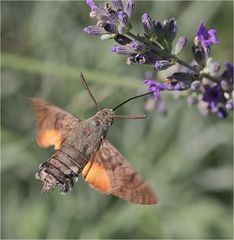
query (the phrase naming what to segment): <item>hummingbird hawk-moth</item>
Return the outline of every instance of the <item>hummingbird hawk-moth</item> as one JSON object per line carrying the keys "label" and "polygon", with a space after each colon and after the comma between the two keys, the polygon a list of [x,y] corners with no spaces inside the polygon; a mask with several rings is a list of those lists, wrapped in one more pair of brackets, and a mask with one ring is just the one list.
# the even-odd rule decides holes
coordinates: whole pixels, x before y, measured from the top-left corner
{"label": "hummingbird hawk-moth", "polygon": [[[116,115],[113,109],[107,108],[101,109],[88,87],[82,74],[81,79],[93,100],[100,110],[92,117],[85,120],[81,120],[77,117],[52,104],[42,99],[36,98],[30,98],[31,102],[36,115],[36,121],[38,130],[37,141],[40,146],[45,148],[54,145],[55,153],[44,163],[39,166],[39,170],[36,174],[36,178],[40,180],[42,184],[42,192],[46,192],[58,185],[60,187],[60,191],[65,193],[69,191],[81,172],[85,180],[94,188],[102,193],[111,194],[134,203],[143,204],[155,204],[157,200],[156,196],[149,186],[112,144],[105,138],[107,133],[115,118],[121,117],[121,115]],[[120,104],[118,107],[126,102]]]}

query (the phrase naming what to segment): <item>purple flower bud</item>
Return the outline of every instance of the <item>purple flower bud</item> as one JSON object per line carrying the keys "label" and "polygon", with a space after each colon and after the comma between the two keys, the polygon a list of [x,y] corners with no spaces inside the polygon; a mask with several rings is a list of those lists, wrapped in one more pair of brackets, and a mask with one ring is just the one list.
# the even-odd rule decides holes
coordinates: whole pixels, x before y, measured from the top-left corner
{"label": "purple flower bud", "polygon": [[209,68],[210,73],[213,74],[218,73],[221,67],[221,65],[218,61],[214,61],[210,63]]}
{"label": "purple flower bud", "polygon": [[123,11],[119,11],[118,13],[118,17],[120,24],[124,25],[122,26],[127,26],[129,23],[129,18],[127,14],[128,13],[126,13]]}
{"label": "purple flower bud", "polygon": [[166,60],[160,60],[156,61],[156,62],[154,66],[155,69],[159,71],[162,70],[164,70],[172,66],[173,64],[170,62]]}
{"label": "purple flower bud", "polygon": [[133,51],[129,46],[125,45],[123,46],[115,45],[117,46],[113,46],[111,50],[113,50],[111,51],[120,55],[127,55],[132,54],[134,53],[134,49]]}
{"label": "purple flower bud", "polygon": [[164,40],[165,32],[164,34],[164,29],[160,21],[156,20],[153,21],[154,26],[154,30],[158,41],[160,42]]}
{"label": "purple flower bud", "polygon": [[165,33],[165,37],[168,42],[172,42],[175,38],[178,30],[177,23],[174,18],[170,19],[169,21],[165,21],[164,24]]}
{"label": "purple flower bud", "polygon": [[110,1],[112,2],[113,9],[117,11],[119,11],[123,10],[123,4],[121,0],[114,0]]}
{"label": "purple flower bud", "polygon": [[196,91],[200,89],[201,83],[199,80],[196,80],[192,82],[191,85],[191,90]]}
{"label": "purple flower bud", "polygon": [[229,99],[226,104],[225,106],[227,110],[233,110],[234,106],[233,99]]}
{"label": "purple flower bud", "polygon": [[90,35],[93,35],[100,36],[104,34],[106,34],[109,32],[105,31],[105,29],[95,26],[89,26],[85,28],[82,30]]}
{"label": "purple flower bud", "polygon": [[121,45],[123,45],[130,44],[132,40],[127,37],[124,35],[119,34],[115,36],[114,39],[115,41]]}
{"label": "purple flower bud", "polygon": [[128,14],[129,20],[132,15],[133,10],[135,6],[135,4],[134,0],[127,0],[127,1],[124,7],[124,12],[125,12]]}
{"label": "purple flower bud", "polygon": [[220,42],[217,38],[216,36],[217,30],[213,29],[207,30],[203,24],[204,21],[202,20],[199,27],[198,26],[197,32],[197,36],[203,47],[209,47],[213,45],[214,44],[219,44]]}
{"label": "purple flower bud", "polygon": [[227,113],[224,108],[220,107],[219,107],[217,112],[217,116],[222,119],[226,118],[228,114]]}
{"label": "purple flower bud", "polygon": [[146,46],[142,43],[138,41],[133,41],[130,43],[130,47],[135,51],[141,51],[145,50]]}
{"label": "purple flower bud", "polygon": [[153,92],[153,95],[156,101],[160,98],[160,91],[165,89],[164,88],[164,87],[163,83],[161,83],[154,81],[148,80],[144,80],[144,84],[147,84],[149,86],[149,90]]}
{"label": "purple flower bud", "polygon": [[182,37],[179,38],[176,44],[175,49],[175,54],[178,55],[183,49],[187,44],[187,39],[186,38],[182,36]]}
{"label": "purple flower bud", "polygon": [[229,84],[227,80],[221,80],[221,83],[220,84],[222,89],[226,91],[229,89]]}
{"label": "purple flower bud", "polygon": [[176,83],[175,88],[174,86],[175,90],[181,91],[186,90],[190,88],[191,84],[187,82],[181,82],[183,81]]}
{"label": "purple flower bud", "polygon": [[153,23],[151,18],[148,13],[144,13],[142,17],[142,23],[146,34],[150,37],[152,36],[153,30]]}

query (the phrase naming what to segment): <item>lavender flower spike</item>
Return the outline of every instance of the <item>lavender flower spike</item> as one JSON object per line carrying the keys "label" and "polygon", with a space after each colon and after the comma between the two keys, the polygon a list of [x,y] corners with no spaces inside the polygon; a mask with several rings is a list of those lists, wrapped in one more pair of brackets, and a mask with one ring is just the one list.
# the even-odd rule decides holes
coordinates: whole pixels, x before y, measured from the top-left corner
{"label": "lavender flower spike", "polygon": [[206,48],[212,46],[214,44],[218,44],[221,42],[217,39],[216,35],[217,31],[218,30],[214,29],[207,30],[203,24],[204,21],[202,20],[198,29],[197,30],[197,36],[202,45],[202,46]]}

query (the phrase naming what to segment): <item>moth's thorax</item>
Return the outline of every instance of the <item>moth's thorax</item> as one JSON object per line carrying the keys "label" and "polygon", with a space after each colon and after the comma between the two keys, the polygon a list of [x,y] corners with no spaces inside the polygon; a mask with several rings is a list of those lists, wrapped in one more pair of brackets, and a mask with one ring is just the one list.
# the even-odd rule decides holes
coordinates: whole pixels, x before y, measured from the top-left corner
{"label": "moth's thorax", "polygon": [[95,117],[100,121],[104,123],[105,125],[110,126],[111,126],[113,122],[113,118],[114,112],[112,109],[106,108],[104,109],[103,109],[97,112],[94,117]]}

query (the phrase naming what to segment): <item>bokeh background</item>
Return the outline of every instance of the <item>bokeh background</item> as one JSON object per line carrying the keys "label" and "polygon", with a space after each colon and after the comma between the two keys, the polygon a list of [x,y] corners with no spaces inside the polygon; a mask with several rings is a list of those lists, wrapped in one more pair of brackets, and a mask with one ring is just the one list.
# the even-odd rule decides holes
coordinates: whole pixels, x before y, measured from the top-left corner
{"label": "bokeh background", "polygon": [[[138,206],[110,196],[103,195],[88,187],[81,177],[71,192],[64,196],[55,191],[41,195],[39,182],[33,177],[39,165],[50,157],[54,149],[40,149],[35,140],[36,133],[34,116],[26,98],[30,96],[42,97],[84,119],[95,114],[96,108],[81,84],[79,78],[79,70],[83,71],[93,92],[102,106],[112,107],[129,97],[144,92],[147,88],[142,83],[145,72],[152,69],[148,66],[126,66],[125,59],[110,52],[112,41],[103,41],[85,34],[81,29],[93,23],[88,15],[89,10],[83,1],[1,1],[1,47],[2,51],[1,72],[2,83],[1,94],[1,134],[2,138],[1,165],[1,208],[1,239],[35,239],[116,238],[232,238],[232,186],[232,159],[233,155],[232,142],[233,138],[232,123],[232,115],[225,120],[218,120],[216,116],[204,117],[199,113],[196,107],[187,107],[185,97],[177,97],[176,101],[171,94],[161,94],[167,101],[168,113],[165,117],[154,111],[144,120],[117,120],[108,134],[108,138],[149,182],[158,195],[159,203],[153,206]],[[216,28],[221,44],[213,47],[213,57],[223,63],[226,59],[232,63],[233,45],[233,1],[228,1],[137,1],[133,21],[135,32],[143,30],[139,20],[144,12],[150,13],[152,18],[162,20],[174,17],[179,21],[179,35],[187,36],[190,42],[182,57],[188,60],[192,57],[190,49],[197,26],[203,18],[208,28]],[[118,113],[125,114],[140,114],[144,112],[145,99],[139,99],[124,106]]]}

